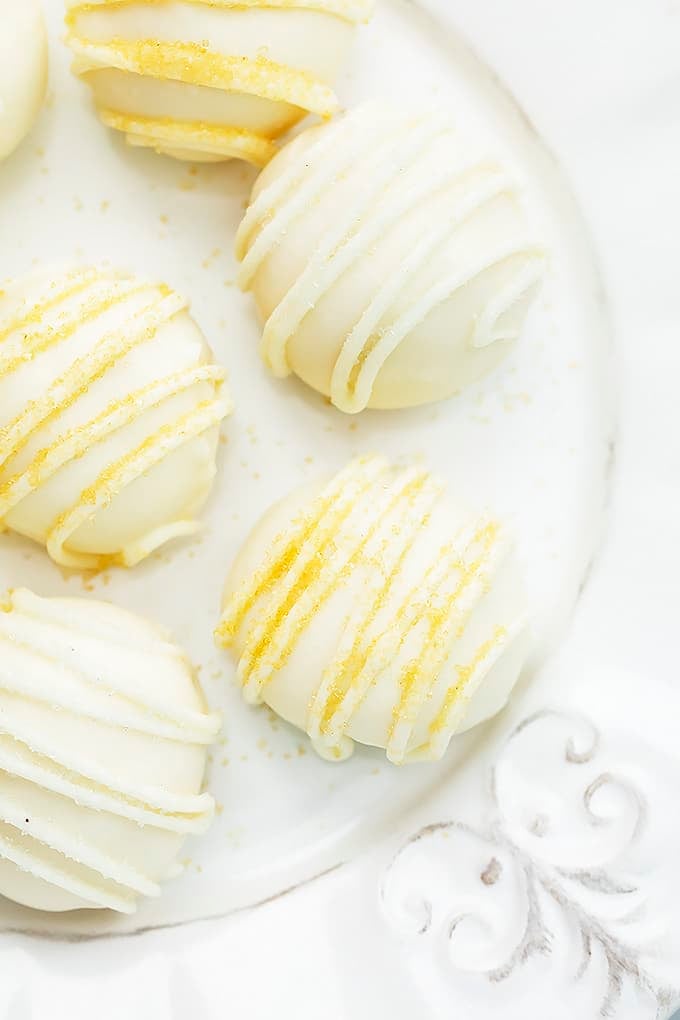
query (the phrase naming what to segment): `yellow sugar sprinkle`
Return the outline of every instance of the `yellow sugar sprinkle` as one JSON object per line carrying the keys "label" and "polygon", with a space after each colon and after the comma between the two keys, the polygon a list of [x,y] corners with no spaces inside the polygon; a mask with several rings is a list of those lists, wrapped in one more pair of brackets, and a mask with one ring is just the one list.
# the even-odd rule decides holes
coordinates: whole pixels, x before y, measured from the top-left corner
{"label": "yellow sugar sprinkle", "polygon": [[[121,329],[102,339],[90,354],[75,361],[41,398],[29,401],[19,416],[11,423],[0,431],[0,458],[4,463],[19,452],[37,428],[72,405],[87,389],[92,383],[103,377],[108,370],[137,344],[153,338],[159,326],[165,319],[161,316],[160,322],[154,322],[141,331],[141,337],[136,323],[134,330],[129,323]],[[136,315],[138,321],[146,314],[155,312],[161,306],[161,299],[157,299]],[[161,297],[169,297],[173,294],[164,284],[156,288]],[[175,314],[181,306],[176,305],[167,313],[168,317]],[[54,395],[62,389],[66,391],[59,400]]]}
{"label": "yellow sugar sprinkle", "polygon": [[44,352],[72,337],[78,329],[97,319],[116,305],[150,288],[149,284],[143,284],[120,292],[110,291],[102,297],[96,298],[79,307],[72,318],[59,327],[49,327],[42,331],[24,335],[21,354],[5,361],[0,358],[0,378],[7,376],[36,355]]}
{"label": "yellow sugar sprinkle", "polygon": [[182,370],[137,390],[112,403],[100,414],[85,424],[78,426],[59,436],[52,444],[40,449],[23,472],[8,479],[0,487],[0,518],[19,500],[43,484],[66,463],[81,458],[95,444],[105,439],[115,431],[128,425],[146,411],[198,383],[211,381],[217,385],[224,379],[224,371],[217,366],[204,365],[194,369]]}
{"label": "yellow sugar sprinkle", "polygon": [[[223,416],[221,404],[212,400],[199,402],[194,409],[175,421],[168,423],[146,438],[139,446],[104,470],[92,485],[83,490],[74,506],[60,514],[50,529],[46,544],[52,558],[67,565],[78,560],[84,565],[90,562],[90,556],[64,555],[64,545],[81,524],[91,517],[91,512],[108,504],[115,495],[143,473],[151,468],[174,449],[218,422]],[[114,564],[128,565],[124,557],[117,554],[113,556],[94,557],[98,566]]]}
{"label": "yellow sugar sprinkle", "polygon": [[102,109],[99,114],[102,121],[107,126],[135,137],[137,141],[153,147],[192,149],[201,152],[207,152],[228,157],[243,158],[257,166],[264,166],[276,152],[276,146],[269,138],[244,129],[202,122],[181,121],[170,117],[156,118],[128,114],[109,109]]}
{"label": "yellow sugar sprinkle", "polygon": [[[328,560],[320,555],[321,550],[331,546],[354,509],[355,503],[340,504],[340,510],[333,506],[327,515],[329,519],[322,528],[310,535],[314,542],[314,547],[297,580],[290,588],[286,596],[265,621],[259,640],[249,656],[248,668],[244,672],[243,681],[246,685],[249,677],[257,668],[262,657],[272,644],[275,634],[299,599],[320,577]],[[321,591],[316,602],[308,614],[301,618],[269,671],[270,675],[284,665],[292,651],[300,634],[311,618],[326,601],[341,579],[336,575]],[[351,567],[380,522],[374,522],[371,528],[367,530],[344,571]],[[302,544],[293,551],[295,560],[299,557]],[[366,492],[368,486],[364,485],[358,494],[357,499]]]}
{"label": "yellow sugar sprinkle", "polygon": [[495,630],[492,636],[479,647],[473,658],[468,664],[456,666],[457,681],[449,688],[439,713],[430,725],[430,733],[433,735],[446,728],[452,708],[480,666],[490,654],[507,636],[507,628],[499,626]]}
{"label": "yellow sugar sprinkle", "polygon": [[[441,664],[446,658],[451,641],[455,637],[460,637],[460,630],[451,635],[449,640],[445,639],[446,630],[459,599],[477,576],[496,539],[499,528],[497,522],[490,522],[477,532],[472,541],[473,545],[482,544],[481,552],[470,565],[458,558],[451,565],[451,571],[457,570],[460,574],[455,589],[446,599],[443,605],[437,606],[432,601],[435,593],[424,588],[421,592],[413,593],[401,608],[419,602],[418,595],[422,596],[423,611],[417,615],[416,622],[426,619],[426,633],[418,660],[407,667],[400,678],[400,697],[394,708],[389,734],[390,740],[394,736],[397,726],[407,718],[413,718],[420,701],[420,697],[430,689],[437,678]],[[430,662],[432,650],[436,653],[434,663]]]}
{"label": "yellow sugar sprinkle", "polygon": [[277,101],[286,102],[323,117],[330,117],[340,108],[332,89],[314,78],[311,73],[282,65],[261,55],[254,57],[223,55],[195,42],[169,42],[152,39],[130,40],[117,36],[105,42],[95,42],[72,34],[68,41],[76,55],[81,58],[78,72],[83,73],[101,67],[111,67],[159,79],[168,79],[205,87],[239,92]]}
{"label": "yellow sugar sprinkle", "polygon": [[0,341],[4,341],[15,331],[26,327],[32,324],[40,323],[45,313],[90,286],[100,276],[96,270],[90,270],[85,272],[79,271],[72,273],[64,279],[67,285],[60,290],[54,287],[50,296],[35,304],[23,314],[6,323],[0,324]]}
{"label": "yellow sugar sprinkle", "polygon": [[[402,546],[399,555],[377,592],[369,611],[365,614],[357,631],[354,642],[347,656],[340,662],[331,666],[333,678],[329,684],[327,698],[321,712],[320,732],[326,731],[337,710],[349,691],[354,688],[381,636],[377,635],[362,649],[362,643],[366,633],[382,608],[395,581],[399,574],[415,540],[416,532],[412,532]],[[413,481],[403,492],[401,498],[408,500],[423,488],[427,478],[422,476]],[[421,517],[420,526],[426,527],[430,512],[425,512]]]}
{"label": "yellow sugar sprinkle", "polygon": [[318,523],[332,505],[330,500],[320,500],[307,517],[300,521],[299,529],[281,549],[278,555],[274,557],[259,570],[254,577],[251,589],[240,597],[233,595],[223,614],[222,620],[216,631],[216,635],[226,647],[231,642],[248,613],[258,598],[288,572],[297,558],[300,549]]}

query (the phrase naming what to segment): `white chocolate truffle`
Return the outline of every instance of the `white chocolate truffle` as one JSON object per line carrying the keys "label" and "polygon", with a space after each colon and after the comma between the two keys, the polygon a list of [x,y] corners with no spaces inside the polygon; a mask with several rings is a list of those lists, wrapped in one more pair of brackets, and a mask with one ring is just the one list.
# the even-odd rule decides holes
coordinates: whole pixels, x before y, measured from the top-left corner
{"label": "white chocolate truffle", "polygon": [[274,140],[310,112],[328,118],[340,108],[332,86],[344,63],[358,22],[368,20],[374,0],[118,0],[70,0],[67,13],[68,41],[75,55],[73,70],[91,85],[102,122],[124,133],[128,142],[182,159],[210,162],[239,157],[263,166],[275,152]]}
{"label": "white chocolate truffle", "polygon": [[267,703],[274,711],[309,734],[318,753],[334,761],[351,754],[354,741],[385,748],[392,763],[441,758],[453,736],[498,712],[510,695],[528,651],[525,595],[513,553],[497,522],[487,517],[466,520],[444,495],[442,483],[421,468],[395,469],[379,457],[358,458],[328,483],[308,486],[272,508],[252,531],[227,580],[221,620],[216,632],[218,644],[233,648],[246,701]]}
{"label": "white chocolate truffle", "polygon": [[242,263],[238,280],[243,290],[252,290],[264,328],[261,347],[264,361],[277,377],[294,373],[344,412],[355,413],[367,407],[390,409],[416,405],[448,397],[493,368],[509,350],[521,330],[542,272],[543,255],[531,238],[517,190],[504,167],[466,142],[443,114],[408,114],[373,102],[328,125],[311,128],[289,143],[259,176],[237,237],[237,256]]}
{"label": "white chocolate truffle", "polygon": [[158,896],[160,881],[179,873],[178,854],[187,834],[203,832],[213,816],[214,801],[202,788],[208,748],[220,728],[219,717],[208,712],[188,660],[161,629],[110,604],[78,599],[42,599],[25,590],[13,591],[0,616],[0,894],[37,910],[60,911],[86,907],[134,913],[139,896]]}
{"label": "white chocolate truffle", "polygon": [[224,370],[214,364],[202,334],[189,315],[187,301],[164,285],[149,284],[125,275],[91,269],[77,269],[56,273],[43,270],[23,278],[0,291],[0,524],[45,545],[50,556],[61,565],[78,569],[101,568],[111,564],[133,566],[169,540],[198,530],[196,516],[209,494],[215,473],[219,423],[231,408],[223,391]]}
{"label": "white chocolate truffle", "polygon": [[4,3],[0,12],[0,161],[8,156],[19,144],[32,128],[44,99],[47,81],[47,41],[44,23],[37,0],[17,0]]}

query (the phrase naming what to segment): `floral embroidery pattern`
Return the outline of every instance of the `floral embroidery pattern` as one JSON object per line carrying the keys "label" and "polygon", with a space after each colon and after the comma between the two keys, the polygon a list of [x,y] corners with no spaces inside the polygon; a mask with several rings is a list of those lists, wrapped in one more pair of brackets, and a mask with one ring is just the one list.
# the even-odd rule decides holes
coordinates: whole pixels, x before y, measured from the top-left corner
{"label": "floral embroidery pattern", "polygon": [[[604,1018],[617,1015],[626,981],[640,994],[648,998],[659,1019],[667,1016],[680,993],[655,976],[642,962],[643,950],[634,937],[646,913],[645,895],[621,863],[626,850],[636,845],[647,823],[647,806],[643,795],[626,776],[596,768],[601,736],[588,719],[545,710],[528,717],[511,734],[490,775],[491,810],[488,822],[478,827],[451,820],[424,826],[398,851],[384,876],[381,892],[385,912],[403,931],[422,936],[438,930],[445,938],[449,960],[457,972],[480,975],[495,983],[504,981],[535,956],[554,956],[563,948],[564,931],[576,933],[579,959],[572,980],[582,982],[597,957],[604,979],[598,1014]],[[543,762],[530,738],[540,727],[542,746],[549,748],[558,763],[560,783],[541,776]],[[560,825],[566,790],[573,811]],[[537,777],[536,786],[527,776]]]}

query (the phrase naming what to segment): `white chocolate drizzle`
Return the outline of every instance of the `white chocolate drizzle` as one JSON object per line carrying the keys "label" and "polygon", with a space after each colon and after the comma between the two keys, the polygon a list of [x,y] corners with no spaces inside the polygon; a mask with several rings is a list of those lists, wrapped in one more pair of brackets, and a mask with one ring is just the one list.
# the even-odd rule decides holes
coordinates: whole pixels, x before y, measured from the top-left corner
{"label": "white chocolate drizzle", "polygon": [[160,154],[174,148],[189,153],[206,154],[227,158],[242,158],[258,166],[264,166],[277,151],[274,143],[262,136],[242,128],[224,127],[204,122],[190,122],[172,118],[157,118],[130,115],[102,108],[98,114],[105,125],[125,133],[127,142],[132,146],[152,148]]}
{"label": "white chocolate drizzle", "polygon": [[274,374],[282,378],[291,372],[286,348],[308,315],[332,289],[342,275],[369,256],[373,245],[390,235],[403,217],[441,195],[455,194],[438,222],[426,224],[423,235],[391,276],[382,283],[345,338],[333,368],[330,395],[335,407],[352,414],[367,407],[377,375],[393,351],[438,307],[488,269],[513,259],[518,263],[510,283],[492,298],[473,324],[470,345],[479,348],[501,339],[509,339],[494,328],[505,312],[537,283],[543,270],[543,250],[526,237],[511,239],[471,258],[454,271],[445,259],[443,278],[410,294],[408,306],[396,314],[397,303],[419,272],[445,249],[463,222],[502,195],[514,195],[514,184],[499,166],[485,158],[440,160],[437,142],[457,138],[446,117],[433,114],[423,117],[399,116],[368,103],[320,132],[319,137],[259,194],[248,209],[237,234],[236,253],[242,264],[238,281],[243,290],[251,289],[263,263],[320,197],[334,188],[354,168],[360,166],[355,193],[336,218],[332,218],[302,271],[270,315],[263,329],[262,356]]}
{"label": "white chocolate drizzle", "polygon": [[[201,384],[209,383],[214,397],[198,401],[194,409],[157,428],[115,462],[105,464],[91,485],[81,491],[74,505],[60,507],[45,538],[48,552],[59,565],[77,568],[98,568],[114,562],[131,567],[172,537],[193,533],[199,525],[193,520],[170,521],[159,532],[141,537],[112,556],[87,554],[68,549],[69,538],[126,487],[184,443],[218,425],[232,408],[221,388],[225,375],[223,368],[201,362],[158,379],[104,406],[92,419],[54,435],[53,424],[137,347],[153,342],[159,328],[188,307],[185,300],[164,286],[143,284],[111,274],[88,271],[68,274],[52,283],[48,296],[24,303],[20,314],[0,323],[0,382],[6,381],[26,363],[50,353],[114,308],[134,297],[148,298],[141,309],[136,302],[126,313],[122,325],[98,337],[82,355],[66,363],[63,371],[42,391],[27,401],[18,415],[0,427],[0,524],[13,509],[72,462],[88,457],[106,439],[136,422],[144,413]],[[38,439],[50,427],[51,437],[18,469],[14,462],[29,441]],[[57,325],[40,325],[47,310],[58,315]],[[73,300],[80,295],[82,301],[74,307]],[[12,287],[4,295],[12,297]]]}
{"label": "white chocolate drizzle", "polygon": [[[183,2],[196,5],[228,9],[260,9],[309,10],[333,15],[353,23],[368,22],[373,10],[374,0],[183,0]],[[95,8],[118,7],[144,4],[148,6],[161,6],[166,0],[84,0],[67,0],[67,9],[71,15]]]}
{"label": "white chocolate drizzle", "polygon": [[[266,687],[286,662],[314,616],[354,569],[369,566],[361,591],[343,627],[339,642],[311,697],[305,728],[319,753],[335,761],[351,753],[353,742],[347,735],[355,715],[371,688],[384,682],[397,692],[388,724],[387,757],[395,763],[443,755],[473,693],[510,640],[526,629],[524,615],[508,626],[491,627],[470,663],[455,665],[453,677],[430,724],[426,742],[414,747],[414,730],[459,639],[501,565],[508,547],[498,523],[485,517],[464,530],[419,569],[420,580],[406,592],[387,622],[382,611],[403,579],[404,564],[443,493],[443,484],[419,468],[395,471],[379,457],[357,458],[333,480],[277,541],[262,564],[227,600],[215,637],[226,648],[239,639],[238,677],[248,702],[266,701]],[[408,641],[412,651],[405,665],[401,653]],[[241,641],[241,632],[247,617],[254,621]]]}
{"label": "white chocolate drizzle", "polygon": [[[218,715],[175,707],[147,698],[137,678],[146,671],[162,670],[166,661],[184,674],[186,686],[194,683],[191,670],[179,651],[151,626],[146,626],[143,643],[133,632],[129,645],[125,640],[125,623],[116,637],[86,627],[79,629],[77,615],[25,590],[15,590],[0,614],[0,855],[29,874],[65,890],[94,907],[106,907],[128,913],[134,911],[136,897],[159,895],[158,877],[103,849],[102,844],[88,838],[88,813],[113,815],[123,826],[130,823],[181,835],[203,832],[214,814],[214,802],[208,793],[182,794],[144,782],[142,769],[139,779],[123,781],[113,768],[95,764],[95,757],[69,745],[49,720],[65,717],[81,723],[88,720],[99,727],[99,739],[104,740],[107,727],[148,741],[148,757],[154,757],[154,743],[206,746],[214,740],[221,724]],[[84,815],[83,825],[72,825],[79,811]]]}

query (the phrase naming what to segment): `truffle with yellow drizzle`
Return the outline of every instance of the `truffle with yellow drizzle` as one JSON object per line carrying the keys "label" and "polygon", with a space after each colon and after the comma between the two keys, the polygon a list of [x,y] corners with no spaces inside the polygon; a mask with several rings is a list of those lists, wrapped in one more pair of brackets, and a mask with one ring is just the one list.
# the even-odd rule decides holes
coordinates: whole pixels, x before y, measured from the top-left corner
{"label": "truffle with yellow drizzle", "polygon": [[373,0],[69,0],[67,7],[68,41],[75,56],[73,70],[91,86],[101,119],[107,125],[125,133],[128,143],[191,161],[215,161],[237,157],[263,166],[275,151],[274,140],[309,112],[326,118],[338,111],[338,102],[332,86],[349,50],[356,24],[369,19]]}
{"label": "truffle with yellow drizzle", "polygon": [[265,702],[280,715],[309,734],[318,753],[334,761],[351,754],[354,741],[385,748],[391,762],[438,759],[444,754],[452,736],[491,716],[505,704],[529,650],[525,596],[512,548],[498,523],[488,515],[466,519],[446,497],[442,483],[421,467],[395,468],[379,457],[355,459],[331,481],[305,487],[271,509],[254,529],[232,568],[225,590],[222,616],[215,634],[219,645],[232,648],[238,661],[238,678],[249,703]]}
{"label": "truffle with yellow drizzle", "polygon": [[219,732],[220,718],[209,712],[187,659],[166,633],[146,621],[109,604],[81,599],[42,599],[26,590],[17,590],[0,609],[0,894],[25,905],[49,911],[104,907],[126,913],[135,912],[138,897],[159,895],[161,881],[179,872],[178,854],[186,835],[205,831],[214,813],[214,799],[202,789],[208,747]]}
{"label": "truffle with yellow drizzle", "polygon": [[187,301],[166,286],[146,283],[124,274],[79,268],[57,272],[36,271],[0,291],[0,524],[45,545],[50,556],[62,566],[81,569],[105,567],[110,564],[133,566],[171,539],[197,531],[196,515],[207,497],[214,479],[219,423],[231,408],[224,390],[224,370],[212,363],[210,351],[188,312]]}
{"label": "truffle with yellow drizzle", "polygon": [[293,373],[326,396],[341,410],[352,414],[367,407],[398,408],[446,398],[492,369],[508,352],[521,330],[543,270],[543,253],[531,235],[518,189],[505,167],[462,136],[444,114],[406,112],[372,102],[333,123],[309,129],[284,147],[259,176],[237,236],[241,288],[252,291],[263,324],[262,353],[266,365],[279,377]]}
{"label": "truffle with yellow drizzle", "polygon": [[32,127],[44,99],[47,81],[47,41],[45,28],[38,0],[21,0],[21,2],[3,4],[0,13],[0,160],[4,159],[16,148]]}

